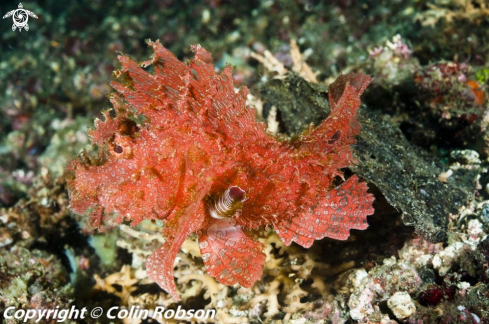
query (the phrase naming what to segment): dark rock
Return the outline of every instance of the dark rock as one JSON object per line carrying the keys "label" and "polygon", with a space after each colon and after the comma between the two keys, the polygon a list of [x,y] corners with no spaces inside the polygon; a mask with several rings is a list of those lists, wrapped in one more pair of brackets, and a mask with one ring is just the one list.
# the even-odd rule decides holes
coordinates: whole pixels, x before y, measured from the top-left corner
{"label": "dark rock", "polygon": [[[459,208],[465,205],[473,195],[477,171],[458,170],[446,184],[440,181],[437,176],[445,170],[440,162],[424,151],[411,145],[404,136],[397,124],[391,122],[389,118],[364,107],[360,110],[358,118],[362,127],[354,153],[360,163],[351,167],[353,171],[378,188],[385,197],[388,203],[402,213],[404,225],[415,227],[417,233],[431,242],[445,242],[447,237],[448,214],[456,214]],[[259,88],[265,104],[264,111],[265,118],[273,104],[277,107],[281,130],[292,136],[296,136],[311,124],[318,125],[331,111],[326,100],[327,93],[323,86],[309,83],[294,73],[288,73],[284,79],[272,80]]]}
{"label": "dark rock", "polygon": [[263,114],[264,118],[267,118],[272,106],[276,106],[280,120],[282,121],[280,131],[288,134],[294,136],[298,135],[311,124],[318,125],[327,117],[330,112],[328,97],[327,87],[323,85],[310,83],[306,81],[296,73],[292,72],[288,72],[285,79],[273,79],[258,88],[264,101]]}
{"label": "dark rock", "polygon": [[380,114],[365,108],[359,112],[359,121],[362,127],[354,153],[359,160],[359,164],[352,167],[352,170],[368,181],[376,185],[391,205],[403,213],[403,221],[405,225],[414,226],[419,235],[432,242],[445,242],[447,237],[448,214],[456,214],[459,208],[465,205],[472,196],[471,188],[475,188],[476,171],[457,170],[457,177],[447,183],[442,183],[437,176],[444,171],[441,163],[424,151],[411,145],[406,139],[398,127]]}

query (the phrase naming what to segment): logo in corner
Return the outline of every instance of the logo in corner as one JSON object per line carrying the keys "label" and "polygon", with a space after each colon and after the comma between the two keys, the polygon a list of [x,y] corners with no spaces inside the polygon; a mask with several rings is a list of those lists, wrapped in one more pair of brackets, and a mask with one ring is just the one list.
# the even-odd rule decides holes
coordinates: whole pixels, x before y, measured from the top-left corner
{"label": "logo in corner", "polygon": [[13,21],[12,30],[15,31],[18,27],[18,29],[20,33],[23,27],[27,32],[29,29],[29,27],[27,23],[28,21],[29,16],[30,16],[37,19],[39,17],[32,12],[28,10],[24,9],[22,3],[19,3],[18,8],[9,12],[3,16],[3,19],[7,18],[11,16],[13,17]]}

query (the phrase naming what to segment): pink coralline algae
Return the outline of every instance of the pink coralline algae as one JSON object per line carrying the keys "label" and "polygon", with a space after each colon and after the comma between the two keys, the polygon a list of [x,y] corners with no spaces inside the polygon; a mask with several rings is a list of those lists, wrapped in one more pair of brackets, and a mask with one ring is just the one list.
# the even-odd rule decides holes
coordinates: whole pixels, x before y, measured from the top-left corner
{"label": "pink coralline algae", "polygon": [[355,162],[350,148],[360,128],[356,118],[361,94],[372,79],[364,74],[341,75],[331,86],[329,91],[331,114],[321,125],[306,132],[297,140],[280,140],[266,133],[264,124],[255,122],[253,109],[246,107],[245,102],[248,91],[245,87],[235,90],[229,65],[219,74],[215,74],[211,54],[199,46],[192,46],[196,57],[187,64],[181,62],[158,42],[149,42],[155,53],[151,60],[138,64],[126,56],[118,56],[123,68],[115,73],[118,79],[110,84],[117,91],[109,97],[114,109],[103,112],[105,121],[95,120],[95,129],[88,131],[93,145],[99,145],[98,157],[92,159],[83,153],[68,165],[71,175],[68,181],[72,211],[81,214],[88,212],[93,227],[102,229],[111,215],[116,215],[115,222],[130,220],[133,226],[144,220],[165,220],[163,234],[167,241],[147,259],[148,277],[178,299],[173,273],[174,260],[183,242],[189,234],[196,233],[207,272],[223,284],[250,287],[261,277],[265,254],[254,229],[272,226],[285,244],[297,243],[308,248],[314,241],[326,237],[342,240],[348,239],[350,229],[367,229],[366,217],[373,213],[373,196],[367,192],[367,185],[353,175],[337,187],[333,185],[334,178],[343,174],[338,170]]}

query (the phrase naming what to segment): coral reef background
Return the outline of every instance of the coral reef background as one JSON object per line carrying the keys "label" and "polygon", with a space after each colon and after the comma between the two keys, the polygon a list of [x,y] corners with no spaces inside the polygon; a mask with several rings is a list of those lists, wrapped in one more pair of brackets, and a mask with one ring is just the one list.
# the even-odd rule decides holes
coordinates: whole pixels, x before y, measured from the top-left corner
{"label": "coral reef background", "polygon": [[[39,309],[124,306],[137,305],[150,310],[156,306],[217,309],[216,323],[348,323],[489,323],[489,189],[488,182],[489,126],[489,5],[484,0],[328,1],[218,1],[45,1],[23,2],[24,8],[36,13],[38,19],[29,18],[29,31],[12,31],[12,17],[0,20],[0,265],[0,312],[10,306]],[[71,214],[65,186],[65,165],[88,144],[87,129],[109,104],[106,94],[112,90],[108,84],[117,65],[117,51],[145,61],[151,53],[144,40],[158,40],[183,61],[191,58],[190,44],[200,44],[213,54],[218,70],[231,63],[236,86],[247,85],[251,93],[247,101],[258,109],[257,119],[266,120],[270,132],[297,136],[312,123],[317,125],[328,115],[327,86],[341,74],[363,71],[376,79],[362,97],[361,133],[354,151],[360,163],[344,172],[361,176],[376,197],[375,214],[368,219],[370,227],[365,231],[356,231],[347,242],[323,239],[307,250],[295,245],[286,248],[273,233],[263,233],[266,257],[263,279],[250,289],[222,285],[206,274],[194,237],[184,242],[174,272],[183,301],[177,302],[146,278],[144,259],[163,243],[159,224],[143,222],[137,229],[115,226],[103,234],[91,231],[87,217]],[[1,1],[0,16],[18,7],[18,1]]]}

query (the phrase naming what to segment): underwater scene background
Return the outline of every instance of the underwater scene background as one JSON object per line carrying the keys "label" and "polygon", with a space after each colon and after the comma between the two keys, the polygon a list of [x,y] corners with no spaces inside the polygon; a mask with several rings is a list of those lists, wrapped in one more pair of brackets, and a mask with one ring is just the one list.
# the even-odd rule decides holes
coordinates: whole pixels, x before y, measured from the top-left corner
{"label": "underwater scene background", "polygon": [[[156,1],[58,1],[0,2],[0,202],[0,317],[4,323],[23,323],[28,309],[43,323],[333,323],[489,323],[489,173],[489,3],[483,0],[281,1],[160,0]],[[80,215],[71,210],[73,168],[67,167],[74,159],[84,165],[104,166],[110,153],[127,160],[118,136],[136,141],[140,129],[148,130],[152,121],[147,114],[129,114],[139,105],[115,100],[114,79],[128,90],[146,92],[145,103],[162,90],[157,87],[139,87],[118,55],[140,62],[150,60],[155,51],[148,41],[158,42],[180,61],[191,66],[197,43],[211,54],[215,73],[220,76],[229,64],[235,89],[248,87],[249,93],[241,98],[274,141],[297,148],[325,124],[325,145],[342,145],[345,150],[331,158],[333,170],[321,192],[334,192],[359,179],[357,188],[369,188],[363,213],[368,225],[348,226],[349,236],[322,235],[307,248],[295,236],[287,240],[278,229],[281,222],[240,224],[240,233],[261,249],[253,252],[256,277],[249,285],[226,284],[208,268],[204,245],[197,243],[204,233],[191,233],[182,243],[172,268],[177,294],[168,293],[148,277],[146,261],[151,254],[170,241],[172,222],[166,224],[162,215],[143,214],[137,222],[126,215],[98,213],[98,204]],[[356,99],[334,81],[345,79],[362,94],[360,110],[337,132],[338,123],[328,122],[340,98]],[[103,141],[94,140],[94,120],[104,121],[119,120],[118,128]],[[359,81],[349,75],[367,74],[374,80],[360,91]],[[67,316],[59,310],[86,308],[86,316]],[[84,192],[109,186],[102,180],[97,184],[85,183]],[[299,199],[292,202],[298,210],[317,206]],[[178,309],[203,311],[178,319]],[[159,68],[154,66],[142,65],[141,71],[153,75]],[[284,198],[288,184],[276,190],[274,198]],[[174,311],[160,317],[152,316],[157,308]],[[148,204],[149,199],[135,188],[135,197]],[[239,209],[247,200],[240,195],[233,208]],[[172,146],[189,152],[194,148],[178,143]],[[354,136],[341,138],[350,127]],[[133,308],[131,315],[117,312]],[[45,310],[59,311],[47,317]],[[204,208],[210,198],[201,198]],[[147,309],[149,316],[137,316]],[[156,137],[154,145],[165,141]]]}

